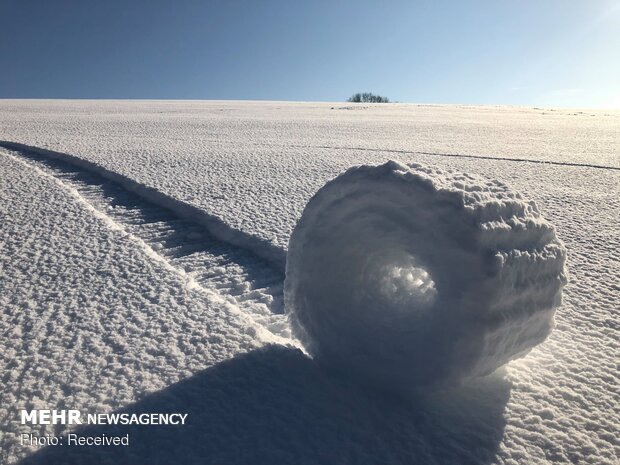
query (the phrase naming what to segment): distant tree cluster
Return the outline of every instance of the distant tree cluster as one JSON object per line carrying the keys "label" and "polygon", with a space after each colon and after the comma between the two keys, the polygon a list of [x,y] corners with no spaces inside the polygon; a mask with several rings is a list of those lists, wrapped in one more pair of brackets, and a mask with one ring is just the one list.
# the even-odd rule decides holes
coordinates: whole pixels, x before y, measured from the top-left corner
{"label": "distant tree cluster", "polygon": [[389,99],[383,96],[375,95],[369,92],[365,92],[363,93],[357,93],[352,95],[348,100],[348,102],[361,103],[389,103]]}

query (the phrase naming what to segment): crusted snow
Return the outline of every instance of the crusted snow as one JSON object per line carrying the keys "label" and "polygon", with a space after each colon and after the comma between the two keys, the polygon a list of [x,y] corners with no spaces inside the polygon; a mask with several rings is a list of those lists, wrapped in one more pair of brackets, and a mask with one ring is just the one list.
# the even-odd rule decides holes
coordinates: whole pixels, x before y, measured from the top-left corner
{"label": "crusted snow", "polygon": [[[314,103],[300,104],[282,102],[16,101],[7,100],[0,103],[0,140],[8,140],[75,155],[148,186],[223,219],[226,224],[284,249],[295,222],[309,197],[335,175],[355,164],[384,162],[388,159],[458,165],[462,156],[512,158],[560,163],[590,164],[620,168],[620,113],[609,111],[548,110],[523,108],[390,105],[382,107]],[[501,163],[504,176],[522,164]],[[426,155],[410,152],[426,152],[438,155]]]}
{"label": "crusted snow", "polygon": [[[129,231],[117,217],[100,211],[97,202],[84,203],[66,190],[80,188],[55,173],[34,171],[21,163],[40,163],[21,152],[1,156],[2,249],[2,402],[5,418],[12,419],[23,401],[88,409],[152,409],[167,405],[192,411],[203,426],[173,436],[170,449],[187,462],[210,456],[215,461],[377,463],[454,463],[617,463],[620,438],[617,311],[620,294],[620,115],[616,112],[514,108],[393,105],[381,106],[240,102],[123,102],[1,101],[0,106],[0,139],[71,155],[87,162],[75,170],[78,176],[97,168],[119,176],[120,188],[141,187],[191,224],[186,227],[213,228],[219,218],[225,228],[211,230],[219,241],[231,231],[239,232],[231,241],[266,260],[284,256],[290,235],[307,202],[325,183],[352,165],[384,163],[388,159],[480,175],[504,183],[537,203],[566,246],[571,275],[552,335],[524,358],[477,385],[421,401],[390,401],[326,374],[295,349],[268,348],[259,352],[256,325],[266,331],[262,340],[287,334],[265,310],[273,311],[278,291],[254,277],[262,274],[260,261],[226,258],[224,267],[209,266],[210,276],[198,276],[198,289],[187,290],[194,263],[213,263],[213,249],[187,267],[157,252],[156,235]],[[14,422],[7,421],[1,439],[6,460],[28,453],[13,443]],[[485,225],[498,249],[502,246],[501,228],[519,229],[520,224],[500,225],[490,216]],[[263,268],[266,274],[283,272],[277,258]],[[53,450],[32,456],[33,463],[48,463]],[[137,451],[155,463],[171,456],[157,456],[145,449]],[[396,277],[406,284],[414,276],[397,270]],[[54,315],[37,326],[33,315]],[[183,205],[189,215],[202,211],[202,218],[183,218]],[[145,436],[135,441],[152,446]],[[211,331],[223,337],[206,338]],[[248,356],[229,357],[250,350]]]}
{"label": "crusted snow", "polygon": [[[99,214],[75,192],[58,185],[53,178],[33,169],[4,150],[0,155],[0,219],[0,274],[2,281],[0,327],[2,336],[0,410],[2,420],[1,459],[5,464],[30,450],[20,445],[19,432],[30,431],[29,427],[20,424],[17,409],[68,407],[91,412],[108,412],[122,407],[151,392],[159,390],[198,371],[263,345],[255,327],[222,297],[194,286],[190,277],[175,271],[158,259],[144,243],[115,224],[109,217]],[[41,426],[40,434],[54,434],[53,426]]]}

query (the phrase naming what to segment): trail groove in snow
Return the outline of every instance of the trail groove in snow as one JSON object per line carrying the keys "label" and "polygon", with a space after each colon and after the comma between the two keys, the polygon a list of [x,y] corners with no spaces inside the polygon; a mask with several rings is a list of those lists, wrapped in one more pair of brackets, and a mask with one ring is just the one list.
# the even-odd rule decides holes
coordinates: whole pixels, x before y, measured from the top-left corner
{"label": "trail groove in snow", "polygon": [[256,256],[250,252],[217,239],[203,225],[180,217],[173,211],[150,202],[120,185],[101,176],[61,160],[46,157],[37,152],[26,150],[20,150],[8,154],[33,167],[44,175],[51,176],[112,229],[120,230],[134,237],[149,255],[185,276],[189,286],[196,286],[213,293],[237,307],[255,323],[270,333],[261,337],[269,342],[290,343],[290,332],[283,311],[282,291],[283,275],[264,259]]}
{"label": "trail groove in snow", "polygon": [[[237,356],[264,346],[260,339],[267,332],[220,295],[199,287],[190,288],[188,278],[161,260],[153,260],[135,237],[97,217],[82,197],[51,175],[4,151],[0,151],[0,357],[0,463],[8,465],[41,448],[22,443],[20,433],[30,432],[38,436],[65,434],[57,425],[22,425],[19,413],[20,408],[74,408],[86,413],[109,413],[132,404],[147,395]],[[84,463],[78,459],[66,458],[60,463]],[[128,463],[124,458],[114,463]]]}
{"label": "trail groove in snow", "polygon": [[620,171],[620,167],[604,165],[590,164],[570,162],[558,162],[554,161],[530,159],[520,158],[478,155],[472,154],[448,153],[391,149],[345,146],[315,145],[292,145],[289,147],[302,148],[331,149],[336,150],[354,150],[385,153],[391,153],[413,155],[421,155],[456,158],[463,158],[504,161],[539,164],[544,164],[562,166],[591,168],[607,170],[613,170]]}
{"label": "trail groove in snow", "polygon": [[105,168],[97,164],[73,155],[15,142],[0,140],[0,147],[20,152],[22,154],[30,154],[47,159],[67,163],[76,169],[80,169],[97,175],[103,179],[121,186],[127,191],[136,195],[140,198],[159,207],[172,211],[179,218],[188,219],[192,222],[202,226],[215,238],[238,248],[247,250],[268,262],[283,273],[286,260],[286,251],[279,247],[261,238],[231,227],[219,217],[208,213],[201,209],[176,199],[156,189],[139,183],[128,177]]}

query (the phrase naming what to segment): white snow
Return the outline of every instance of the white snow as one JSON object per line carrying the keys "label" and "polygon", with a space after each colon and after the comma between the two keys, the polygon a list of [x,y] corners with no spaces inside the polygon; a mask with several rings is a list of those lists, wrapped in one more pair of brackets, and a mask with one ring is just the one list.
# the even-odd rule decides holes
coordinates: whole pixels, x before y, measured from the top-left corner
{"label": "white snow", "polygon": [[398,392],[410,392],[414,387],[456,384],[468,378],[490,374],[508,361],[521,357],[546,338],[551,330],[555,308],[561,304],[561,290],[566,281],[564,246],[556,239],[553,227],[542,218],[535,203],[528,203],[501,183],[477,177],[391,161],[379,166],[355,166],[324,186],[308,203],[291,237],[287,258],[284,298],[295,331],[316,360]]}
{"label": "white snow", "polygon": [[[620,438],[617,311],[620,294],[620,116],[619,112],[491,107],[391,105],[379,106],[270,102],[0,101],[0,139],[56,152],[84,162],[72,170],[49,167],[50,152],[38,158],[21,150],[0,153],[0,295],[2,310],[0,328],[3,424],[0,440],[4,462],[11,463],[31,451],[15,444],[16,411],[23,405],[101,410],[155,411],[164,407],[190,411],[197,425],[167,436],[135,431],[135,453],[153,463],[178,462],[414,463],[617,463]],[[546,341],[499,372],[456,390],[424,396],[421,400],[392,400],[321,370],[297,351],[276,346],[256,351],[266,341],[280,341],[289,334],[280,303],[283,267],[288,239],[309,199],[328,181],[355,164],[384,164],[388,159],[419,163],[435,170],[454,170],[500,181],[537,204],[566,246],[570,281],[564,289],[564,302],[555,315],[556,327]],[[441,292],[435,277],[411,261],[384,271],[383,290],[407,298],[416,277],[428,285],[419,300],[432,302]],[[47,448],[32,456],[31,463],[63,463],[64,452]],[[84,450],[91,462],[127,463],[127,456]],[[93,169],[120,182],[88,178]],[[150,198],[136,202],[135,191]]]}
{"label": "white snow", "polygon": [[[491,107],[391,105],[377,106],[274,102],[92,101],[6,101],[0,104],[0,139],[48,149],[78,157],[214,216],[236,231],[264,242],[266,256],[277,254],[272,247],[279,248],[282,269],[289,236],[307,201],[324,183],[351,166],[363,163],[378,164],[390,159],[453,167],[468,172],[476,172],[466,167],[477,165],[483,172],[490,163],[502,173],[491,177],[511,182],[511,170],[521,167],[528,172],[548,169],[536,162],[591,164],[620,169],[620,112]],[[497,162],[463,158],[472,156],[524,159],[530,162]]]}
{"label": "white snow", "polygon": [[[19,433],[32,431],[29,426],[20,424],[18,409],[67,407],[88,412],[108,412],[126,405],[147,393],[159,390],[197,371],[265,344],[241,314],[219,296],[192,285],[191,278],[172,269],[154,255],[144,243],[95,210],[75,191],[63,187],[50,176],[28,166],[5,150],[0,155],[0,245],[1,306],[0,321],[2,349],[0,353],[2,384],[0,391],[0,417],[2,421],[1,463],[9,463],[35,448],[21,446]],[[53,426],[40,425],[39,434],[54,434]]]}

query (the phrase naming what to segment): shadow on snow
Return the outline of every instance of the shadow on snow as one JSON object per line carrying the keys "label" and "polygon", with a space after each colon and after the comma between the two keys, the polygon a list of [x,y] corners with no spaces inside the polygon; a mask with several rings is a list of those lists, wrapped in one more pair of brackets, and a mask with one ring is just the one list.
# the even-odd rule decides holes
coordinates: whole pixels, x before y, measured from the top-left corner
{"label": "shadow on snow", "polygon": [[496,456],[504,428],[503,412],[510,393],[510,384],[500,375],[496,374],[454,391],[409,399],[395,398],[387,394],[365,389],[340,376],[328,375],[300,351],[280,346],[269,346],[226,361],[155,393],[150,394],[119,412],[124,413],[188,413],[186,426],[93,425],[80,427],[75,432],[81,435],[130,435],[130,446],[66,446],[49,446],[24,459],[20,464],[163,464],[178,463],[225,464],[248,463],[256,464],[399,463],[415,464],[490,463]]}

